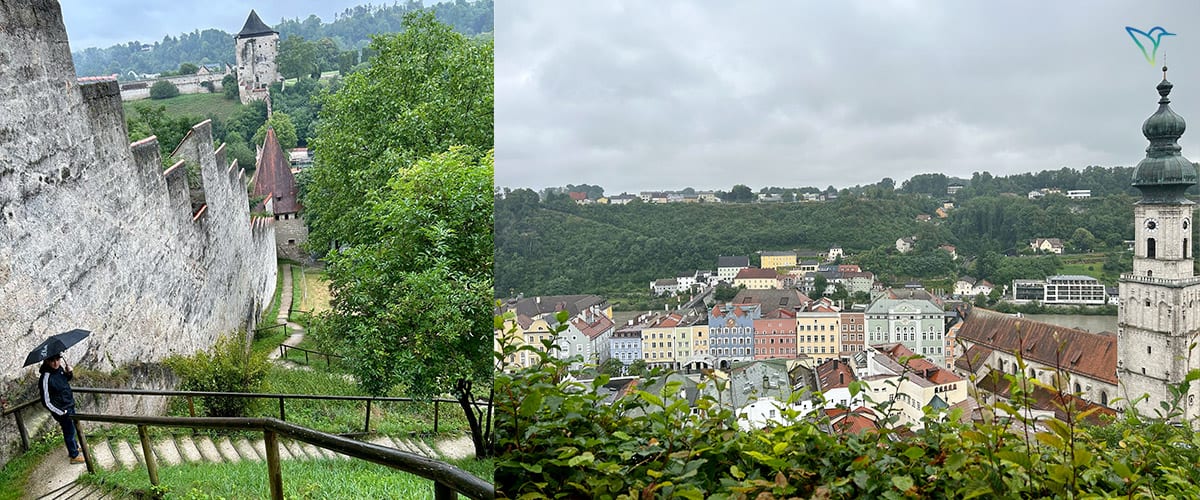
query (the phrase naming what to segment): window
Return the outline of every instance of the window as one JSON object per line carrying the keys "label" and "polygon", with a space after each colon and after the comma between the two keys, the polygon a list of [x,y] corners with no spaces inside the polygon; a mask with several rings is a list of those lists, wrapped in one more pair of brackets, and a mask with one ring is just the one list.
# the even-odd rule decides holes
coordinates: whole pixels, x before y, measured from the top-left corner
{"label": "window", "polygon": [[1147,247],[1146,254],[1147,258],[1153,259],[1156,258],[1156,243],[1154,238],[1147,238]]}

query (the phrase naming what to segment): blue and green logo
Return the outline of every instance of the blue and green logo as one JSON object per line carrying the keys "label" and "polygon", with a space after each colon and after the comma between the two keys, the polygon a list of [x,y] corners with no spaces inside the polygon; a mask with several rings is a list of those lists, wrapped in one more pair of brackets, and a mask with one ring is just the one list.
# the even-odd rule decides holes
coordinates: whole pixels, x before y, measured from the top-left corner
{"label": "blue and green logo", "polygon": [[1163,36],[1173,36],[1176,34],[1168,32],[1160,26],[1156,26],[1150,29],[1149,32],[1144,32],[1138,29],[1132,27],[1126,26],[1126,30],[1142,52],[1147,61],[1152,65],[1156,64],[1156,57],[1159,46]]}

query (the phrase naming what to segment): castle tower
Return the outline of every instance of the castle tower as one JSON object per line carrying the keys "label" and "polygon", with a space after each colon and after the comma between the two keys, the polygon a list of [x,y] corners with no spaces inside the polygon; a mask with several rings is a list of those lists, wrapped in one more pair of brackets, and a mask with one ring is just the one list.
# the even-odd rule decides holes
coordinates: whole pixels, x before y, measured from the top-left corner
{"label": "castle tower", "polygon": [[309,260],[309,255],[300,247],[307,241],[308,231],[302,216],[303,207],[297,197],[296,181],[287,156],[281,148],[273,128],[268,128],[252,181],[254,198],[263,197],[262,204],[254,208],[273,213],[275,221],[277,255],[302,262]]}
{"label": "castle tower", "polygon": [[[1177,141],[1187,128],[1184,119],[1170,109],[1168,96],[1174,86],[1167,80],[1164,66],[1164,78],[1157,88],[1160,97],[1158,110],[1143,123],[1143,133],[1150,142],[1145,158],[1135,168],[1132,185],[1141,191],[1142,198],[1134,207],[1135,246],[1132,272],[1122,274],[1119,284],[1120,304],[1118,318],[1118,376],[1123,403],[1117,406],[1128,407],[1136,401],[1136,408],[1145,415],[1155,416],[1161,402],[1171,400],[1168,385],[1180,383],[1189,370],[1200,368],[1200,350],[1189,349],[1200,331],[1200,313],[1196,309],[1200,294],[1200,278],[1194,274],[1192,252],[1194,203],[1184,197],[1184,191],[1197,182],[1196,166],[1182,156]],[[1185,419],[1195,418],[1200,412],[1197,400],[1200,395],[1200,384],[1194,384],[1182,402]]]}
{"label": "castle tower", "polygon": [[237,72],[240,102],[246,104],[253,100],[261,100],[267,97],[269,85],[279,80],[276,63],[279,41],[278,33],[264,23],[252,9],[241,31],[235,35]]}

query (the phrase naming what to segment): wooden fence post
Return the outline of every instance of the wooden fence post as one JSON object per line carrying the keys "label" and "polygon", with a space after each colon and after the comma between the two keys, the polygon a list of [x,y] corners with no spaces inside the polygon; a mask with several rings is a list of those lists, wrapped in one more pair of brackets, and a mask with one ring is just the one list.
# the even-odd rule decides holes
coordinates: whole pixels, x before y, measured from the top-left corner
{"label": "wooden fence post", "polygon": [[272,430],[268,429],[264,429],[264,437],[270,489],[271,497],[274,500],[283,500],[282,482],[279,449],[279,445],[276,433]]}
{"label": "wooden fence post", "polygon": [[155,486],[159,486],[159,479],[156,461],[147,432],[146,425],[137,425],[138,433],[146,464],[151,485]]}

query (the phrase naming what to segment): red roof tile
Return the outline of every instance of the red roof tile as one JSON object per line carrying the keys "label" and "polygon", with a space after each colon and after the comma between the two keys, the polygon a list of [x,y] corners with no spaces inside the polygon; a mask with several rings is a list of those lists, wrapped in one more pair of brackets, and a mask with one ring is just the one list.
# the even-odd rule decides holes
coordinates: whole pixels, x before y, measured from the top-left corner
{"label": "red roof tile", "polygon": [[253,196],[273,196],[273,213],[278,214],[285,214],[296,213],[302,210],[302,206],[297,199],[295,178],[291,171],[290,164],[280,146],[273,128],[268,128],[261,155],[255,168]]}
{"label": "red roof tile", "polygon": [[735,280],[738,279],[775,279],[778,275],[776,271],[772,269],[748,268],[744,268],[735,276]]}
{"label": "red roof tile", "polygon": [[1088,332],[1010,316],[978,308],[972,308],[957,335],[958,339],[987,347],[994,350],[1012,354],[1019,350],[1024,358],[1051,367],[1060,367],[1065,370],[1112,384],[1117,384],[1117,340],[1115,336]]}

